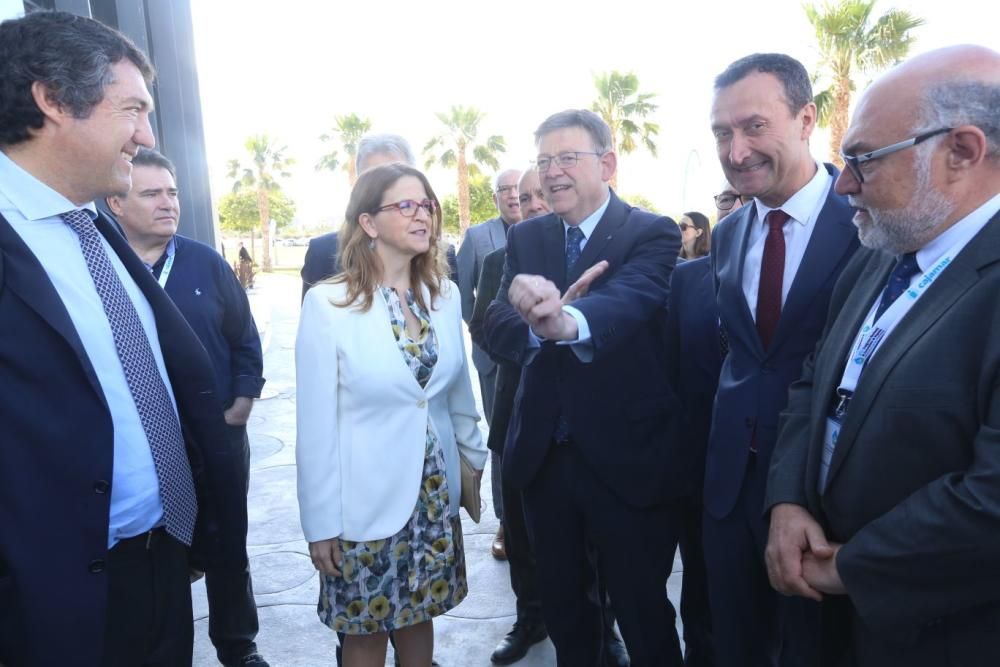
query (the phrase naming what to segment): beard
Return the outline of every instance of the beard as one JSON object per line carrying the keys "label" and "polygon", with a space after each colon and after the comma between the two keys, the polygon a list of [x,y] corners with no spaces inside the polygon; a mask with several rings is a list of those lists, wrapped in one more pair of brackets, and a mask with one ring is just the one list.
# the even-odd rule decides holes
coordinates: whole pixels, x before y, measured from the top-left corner
{"label": "beard", "polygon": [[914,172],[916,187],[908,205],[900,209],[882,209],[867,207],[856,197],[849,197],[850,204],[867,210],[867,216],[861,213],[856,214],[853,221],[858,230],[859,240],[863,246],[896,255],[919,250],[936,236],[935,230],[948,219],[957,206],[931,185],[931,164],[928,155],[920,154],[915,161]]}

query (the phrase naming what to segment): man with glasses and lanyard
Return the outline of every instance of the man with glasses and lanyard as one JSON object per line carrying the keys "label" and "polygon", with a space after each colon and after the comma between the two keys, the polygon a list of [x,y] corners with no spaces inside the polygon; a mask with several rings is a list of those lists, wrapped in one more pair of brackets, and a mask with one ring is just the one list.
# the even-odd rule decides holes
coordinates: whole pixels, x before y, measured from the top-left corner
{"label": "man with glasses and lanyard", "polygon": [[848,202],[831,188],[839,172],[833,165],[819,163],[810,154],[809,139],[817,121],[809,75],[799,61],[782,54],[753,54],[734,62],[716,78],[711,120],[723,173],[743,199],[754,198],[715,227],[710,258],[721,326],[728,339],[728,352],[722,364],[705,461],[703,539],[717,666],[722,667],[794,667],[813,664],[819,609],[810,601],[780,597],[769,586],[764,558],[768,524],[761,511],[768,466],[776,437],[778,418],[786,403],[788,388],[800,375],[803,363],[823,331],[832,286],[858,246]]}
{"label": "man with glasses and lanyard", "polygon": [[823,600],[823,664],[936,666],[950,664],[976,667],[1000,664],[1000,588],[996,569],[1000,548],[1000,270],[1000,53],[982,47],[958,46],[922,54],[886,74],[863,94],[842,144],[846,168],[835,185],[858,210],[854,219],[862,245],[834,289],[827,329],[801,380],[792,388],[769,475],[766,505],[772,517],[767,555],[771,583],[783,593]]}
{"label": "man with glasses and lanyard", "polygon": [[[197,335],[210,357],[233,451],[242,452],[243,478],[226,481],[241,488],[245,497],[248,489],[250,451],[246,428],[255,397],[259,397],[264,384],[261,342],[246,295],[231,268],[213,248],[177,234],[180,208],[174,166],[167,158],[154,150],[143,149],[132,159],[132,186],[127,194],[108,197],[107,204],[119,222],[131,247],[150,270]],[[255,640],[258,629],[258,619],[248,563],[244,562],[241,567],[207,568],[206,587],[209,606],[209,635],[216,648],[220,662],[227,667],[266,667],[268,663],[257,652]]]}

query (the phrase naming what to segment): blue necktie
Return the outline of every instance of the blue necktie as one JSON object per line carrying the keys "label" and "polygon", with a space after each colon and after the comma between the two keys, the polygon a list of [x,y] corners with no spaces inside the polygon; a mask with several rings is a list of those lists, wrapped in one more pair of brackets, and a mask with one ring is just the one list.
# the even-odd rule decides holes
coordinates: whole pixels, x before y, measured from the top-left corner
{"label": "blue necktie", "polygon": [[[581,256],[582,251],[581,244],[585,237],[583,232],[577,226],[568,226],[566,236],[566,273],[568,277],[574,266]],[[563,415],[559,414],[554,432],[553,437],[556,442],[564,442],[569,440],[570,434],[569,424]]]}
{"label": "blue necktie", "polygon": [[898,299],[909,286],[911,280],[920,270],[916,260],[915,253],[907,253],[901,256],[888,278],[887,283],[882,293],[881,299],[875,315],[875,321]]}
{"label": "blue necktie", "polygon": [[86,211],[77,210],[61,215],[66,224],[78,235],[83,254],[112,331],[116,350],[150,447],[158,479],[160,496],[164,509],[165,526],[168,533],[187,545],[191,544],[198,507],[191,471],[178,418],[166,387],[160,375],[148,338],[135,308],[107,255],[95,225]]}
{"label": "blue necktie", "polygon": [[585,237],[582,231],[577,226],[569,226],[566,235],[566,272],[568,276],[575,264],[580,258],[582,251],[581,245]]}

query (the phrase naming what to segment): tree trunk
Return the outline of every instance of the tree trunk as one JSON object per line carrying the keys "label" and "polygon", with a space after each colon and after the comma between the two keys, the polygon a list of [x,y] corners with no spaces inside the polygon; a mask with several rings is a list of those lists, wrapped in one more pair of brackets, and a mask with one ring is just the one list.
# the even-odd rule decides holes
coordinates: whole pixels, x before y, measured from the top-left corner
{"label": "tree trunk", "polygon": [[[609,182],[611,188],[617,192],[618,190],[618,172],[617,167],[614,173],[613,173]],[[622,158],[617,153],[617,146],[618,142],[616,133],[612,131],[612,141],[611,150],[615,153],[619,160]]]}
{"label": "tree trunk", "polygon": [[851,96],[851,82],[849,76],[839,76],[834,83],[834,105],[830,122],[830,159],[839,169],[843,169],[844,164],[840,156],[841,147],[848,125]]}
{"label": "tree trunk", "polygon": [[352,156],[348,155],[349,159],[347,165],[349,180],[351,187],[353,187],[357,180],[358,175],[356,171],[356,156]]}
{"label": "tree trunk", "polygon": [[465,153],[465,144],[457,146],[458,197],[459,209],[460,236],[464,239],[465,233],[470,225],[470,203],[469,180],[468,166]]}
{"label": "tree trunk", "polygon": [[261,234],[263,247],[262,250],[261,269],[266,272],[272,271],[272,265],[270,251],[270,219],[269,202],[266,189],[260,188],[257,191],[257,197],[261,228]]}

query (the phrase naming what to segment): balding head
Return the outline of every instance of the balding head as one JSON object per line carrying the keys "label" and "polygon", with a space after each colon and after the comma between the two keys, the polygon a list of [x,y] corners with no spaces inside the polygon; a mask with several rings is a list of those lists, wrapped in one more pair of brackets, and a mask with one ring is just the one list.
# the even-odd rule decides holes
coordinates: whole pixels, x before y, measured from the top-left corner
{"label": "balding head", "polygon": [[[863,183],[847,168],[837,181],[837,191],[848,195],[860,211],[856,219],[864,243],[868,233],[872,244],[897,253],[917,249],[1000,192],[1000,54],[982,46],[963,45],[936,50],[913,58],[886,73],[864,91],[842,145],[845,156],[863,158],[857,165],[863,177]],[[915,138],[920,140],[899,145],[898,149],[869,157],[872,152]],[[877,243],[883,231],[895,236],[895,242]]]}

